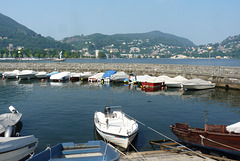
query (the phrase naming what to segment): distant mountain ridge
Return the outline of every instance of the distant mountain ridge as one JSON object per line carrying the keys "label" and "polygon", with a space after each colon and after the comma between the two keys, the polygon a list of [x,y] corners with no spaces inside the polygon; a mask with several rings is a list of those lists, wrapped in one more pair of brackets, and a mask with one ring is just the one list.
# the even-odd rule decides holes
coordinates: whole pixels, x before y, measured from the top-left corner
{"label": "distant mountain ridge", "polygon": [[151,31],[153,32],[141,33],[136,33],[122,34],[106,35],[98,33],[92,34],[92,35],[68,37],[63,39],[63,42],[67,43],[72,44],[76,47],[81,48],[85,46],[85,42],[88,41],[94,43],[96,48],[100,49],[105,46],[112,44],[115,46],[121,46],[123,42],[128,43],[138,40],[141,40],[142,45],[139,46],[146,46],[146,47],[159,44],[162,44],[171,46],[188,47],[196,46],[194,43],[187,39],[170,34],[165,33],[158,31]]}
{"label": "distant mountain ridge", "polygon": [[38,49],[52,48],[59,49],[71,49],[71,45],[62,43],[54,40],[52,39],[46,38],[35,32],[20,24],[14,20],[0,13],[0,38],[1,36],[0,43],[0,48],[6,48],[9,44],[13,44],[15,47],[18,46],[24,46],[25,48]]}

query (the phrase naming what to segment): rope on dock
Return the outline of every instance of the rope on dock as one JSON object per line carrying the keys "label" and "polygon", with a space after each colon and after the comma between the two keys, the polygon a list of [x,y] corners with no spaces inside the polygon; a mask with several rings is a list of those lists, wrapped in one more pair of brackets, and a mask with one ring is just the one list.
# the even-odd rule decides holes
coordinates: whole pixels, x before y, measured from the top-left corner
{"label": "rope on dock", "polygon": [[130,118],[135,120],[144,126],[158,134],[176,143],[184,147],[193,153],[198,155],[199,156],[205,159],[209,159],[208,158],[204,156],[199,153],[196,152],[191,149],[180,143],[165,135],[150,127],[146,125],[138,120],[137,120],[134,118],[130,116],[125,113],[124,114]]}
{"label": "rope on dock", "polygon": [[138,152],[138,151],[131,143],[129,140],[129,143],[134,149],[140,157],[144,160],[146,159]]}

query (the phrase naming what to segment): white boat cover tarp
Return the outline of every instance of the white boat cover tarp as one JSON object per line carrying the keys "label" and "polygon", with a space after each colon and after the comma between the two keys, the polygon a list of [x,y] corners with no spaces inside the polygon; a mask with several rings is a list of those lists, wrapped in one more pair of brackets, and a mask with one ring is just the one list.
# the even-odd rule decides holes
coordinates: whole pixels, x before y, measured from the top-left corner
{"label": "white boat cover tarp", "polygon": [[10,151],[21,148],[32,143],[37,142],[37,138],[36,138],[32,135],[28,135],[30,136],[16,137],[0,137],[0,153]]}
{"label": "white boat cover tarp", "polygon": [[12,126],[16,124],[21,119],[22,115],[21,113],[14,113],[16,114],[11,113],[7,113],[5,114],[1,114],[0,117],[0,133],[1,133],[5,132],[5,128],[9,127],[7,126]]}
{"label": "white boat cover tarp", "polygon": [[240,133],[240,122],[238,122],[231,125],[228,125],[226,128],[228,132],[231,132]]}

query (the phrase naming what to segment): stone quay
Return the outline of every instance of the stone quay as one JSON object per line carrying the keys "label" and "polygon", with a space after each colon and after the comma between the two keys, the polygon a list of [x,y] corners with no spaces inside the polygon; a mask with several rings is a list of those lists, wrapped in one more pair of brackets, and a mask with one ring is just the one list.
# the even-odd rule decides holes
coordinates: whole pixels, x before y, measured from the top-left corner
{"label": "stone quay", "polygon": [[220,66],[213,66],[191,65],[187,65],[165,64],[152,64],[130,63],[65,63],[61,62],[55,63],[25,63],[21,62],[17,63],[7,63],[3,62],[5,63],[0,63],[0,71],[5,72],[3,71],[24,70],[30,70],[51,72],[57,70],[60,72],[64,71],[75,72],[91,72],[95,73],[100,72],[104,72],[108,70],[122,71],[128,74],[133,73],[137,75],[142,75],[147,74],[151,76],[156,76],[165,75],[173,77],[180,75],[188,79],[198,78],[211,81],[215,83],[217,87],[222,87],[227,89],[231,88],[232,89],[240,89],[240,67]]}

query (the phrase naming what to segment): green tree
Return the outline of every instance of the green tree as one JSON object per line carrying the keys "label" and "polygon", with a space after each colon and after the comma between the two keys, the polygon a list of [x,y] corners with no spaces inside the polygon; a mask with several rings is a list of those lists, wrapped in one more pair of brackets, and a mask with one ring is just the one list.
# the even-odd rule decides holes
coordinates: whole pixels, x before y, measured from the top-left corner
{"label": "green tree", "polygon": [[99,52],[98,54],[98,58],[103,59],[107,58],[106,57],[106,54],[102,52]]}

